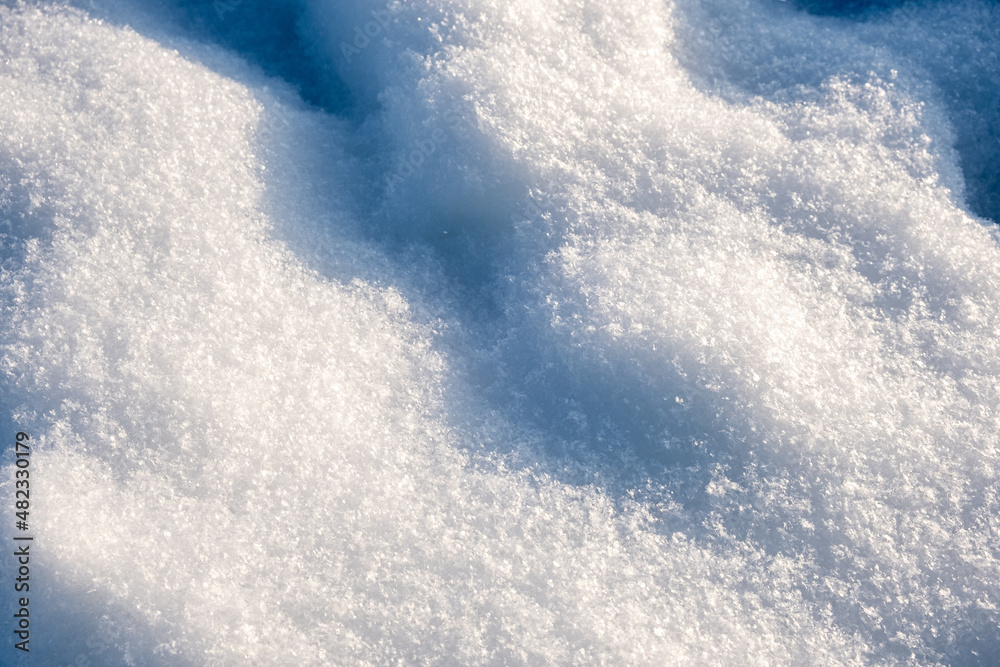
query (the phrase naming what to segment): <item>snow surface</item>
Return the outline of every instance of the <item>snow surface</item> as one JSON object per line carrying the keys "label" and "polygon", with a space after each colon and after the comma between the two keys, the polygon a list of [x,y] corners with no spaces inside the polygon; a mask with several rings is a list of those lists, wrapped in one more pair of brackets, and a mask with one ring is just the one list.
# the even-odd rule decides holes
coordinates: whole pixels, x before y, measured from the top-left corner
{"label": "snow surface", "polygon": [[[4,435],[3,508],[13,507],[13,431],[32,434],[32,664],[190,665],[464,664],[991,665],[1000,661],[1000,233],[1000,6],[989,1],[926,2],[829,15],[777,0],[308,0],[217,2],[82,1],[70,6],[4,0],[0,5],[0,423]],[[4,544],[16,531],[5,513]],[[0,660],[20,659],[8,644]]]}

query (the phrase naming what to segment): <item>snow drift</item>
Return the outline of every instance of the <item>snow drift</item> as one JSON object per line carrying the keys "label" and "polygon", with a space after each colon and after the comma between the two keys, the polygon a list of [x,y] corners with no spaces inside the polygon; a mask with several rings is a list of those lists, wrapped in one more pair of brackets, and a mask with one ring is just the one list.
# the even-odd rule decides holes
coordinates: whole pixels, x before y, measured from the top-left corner
{"label": "snow drift", "polygon": [[[39,2],[0,5],[0,420],[9,446],[17,429],[32,434],[32,655],[46,664],[164,665],[485,664],[992,664],[1000,653],[1000,412],[1000,237],[997,233],[1000,9],[990,2],[919,3],[830,16],[772,0],[585,1],[470,0],[122,3],[96,0],[72,7]],[[5,507],[13,507],[14,453],[8,448],[2,473]]]}

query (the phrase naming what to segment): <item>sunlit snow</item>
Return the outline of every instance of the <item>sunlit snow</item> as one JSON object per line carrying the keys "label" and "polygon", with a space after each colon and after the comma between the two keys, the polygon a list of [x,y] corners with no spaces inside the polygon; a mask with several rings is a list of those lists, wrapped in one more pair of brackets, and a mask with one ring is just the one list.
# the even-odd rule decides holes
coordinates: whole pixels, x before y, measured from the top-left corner
{"label": "sunlit snow", "polygon": [[[859,3],[758,0],[265,0],[0,2],[0,411],[4,616],[0,664],[115,665],[593,664],[614,665],[996,665],[1000,660],[1000,4],[983,0]],[[31,434],[31,655],[13,648],[14,432]]]}

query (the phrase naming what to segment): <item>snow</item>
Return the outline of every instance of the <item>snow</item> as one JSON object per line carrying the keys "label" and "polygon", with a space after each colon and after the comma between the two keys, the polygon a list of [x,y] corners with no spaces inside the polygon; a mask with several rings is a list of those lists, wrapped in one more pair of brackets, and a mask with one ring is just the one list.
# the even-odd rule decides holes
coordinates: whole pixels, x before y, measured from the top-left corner
{"label": "snow", "polygon": [[[32,434],[32,655],[43,664],[157,665],[498,664],[993,664],[1000,655],[1000,232],[1000,104],[1000,7],[987,1],[911,4],[830,15],[775,0],[504,0],[317,0],[223,3],[80,1],[73,7],[41,1],[0,3],[0,419],[7,445],[0,474],[5,508],[14,507],[14,432]],[[2,659],[29,664],[8,638]],[[0,523],[7,545],[16,532],[10,515]]]}

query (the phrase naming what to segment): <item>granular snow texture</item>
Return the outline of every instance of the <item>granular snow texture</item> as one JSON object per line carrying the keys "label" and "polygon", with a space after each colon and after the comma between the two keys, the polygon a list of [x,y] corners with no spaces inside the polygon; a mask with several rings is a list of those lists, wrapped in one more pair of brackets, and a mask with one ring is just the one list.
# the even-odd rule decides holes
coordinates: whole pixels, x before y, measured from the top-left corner
{"label": "granular snow texture", "polygon": [[31,434],[31,656],[14,649],[15,592],[6,573],[3,664],[195,665],[514,664],[693,665],[997,665],[1000,655],[1000,207],[1000,5],[984,1],[882,3],[825,11],[775,0],[319,0],[184,2],[79,1],[74,5],[0,1],[0,415],[4,572],[14,572],[14,432]]}

